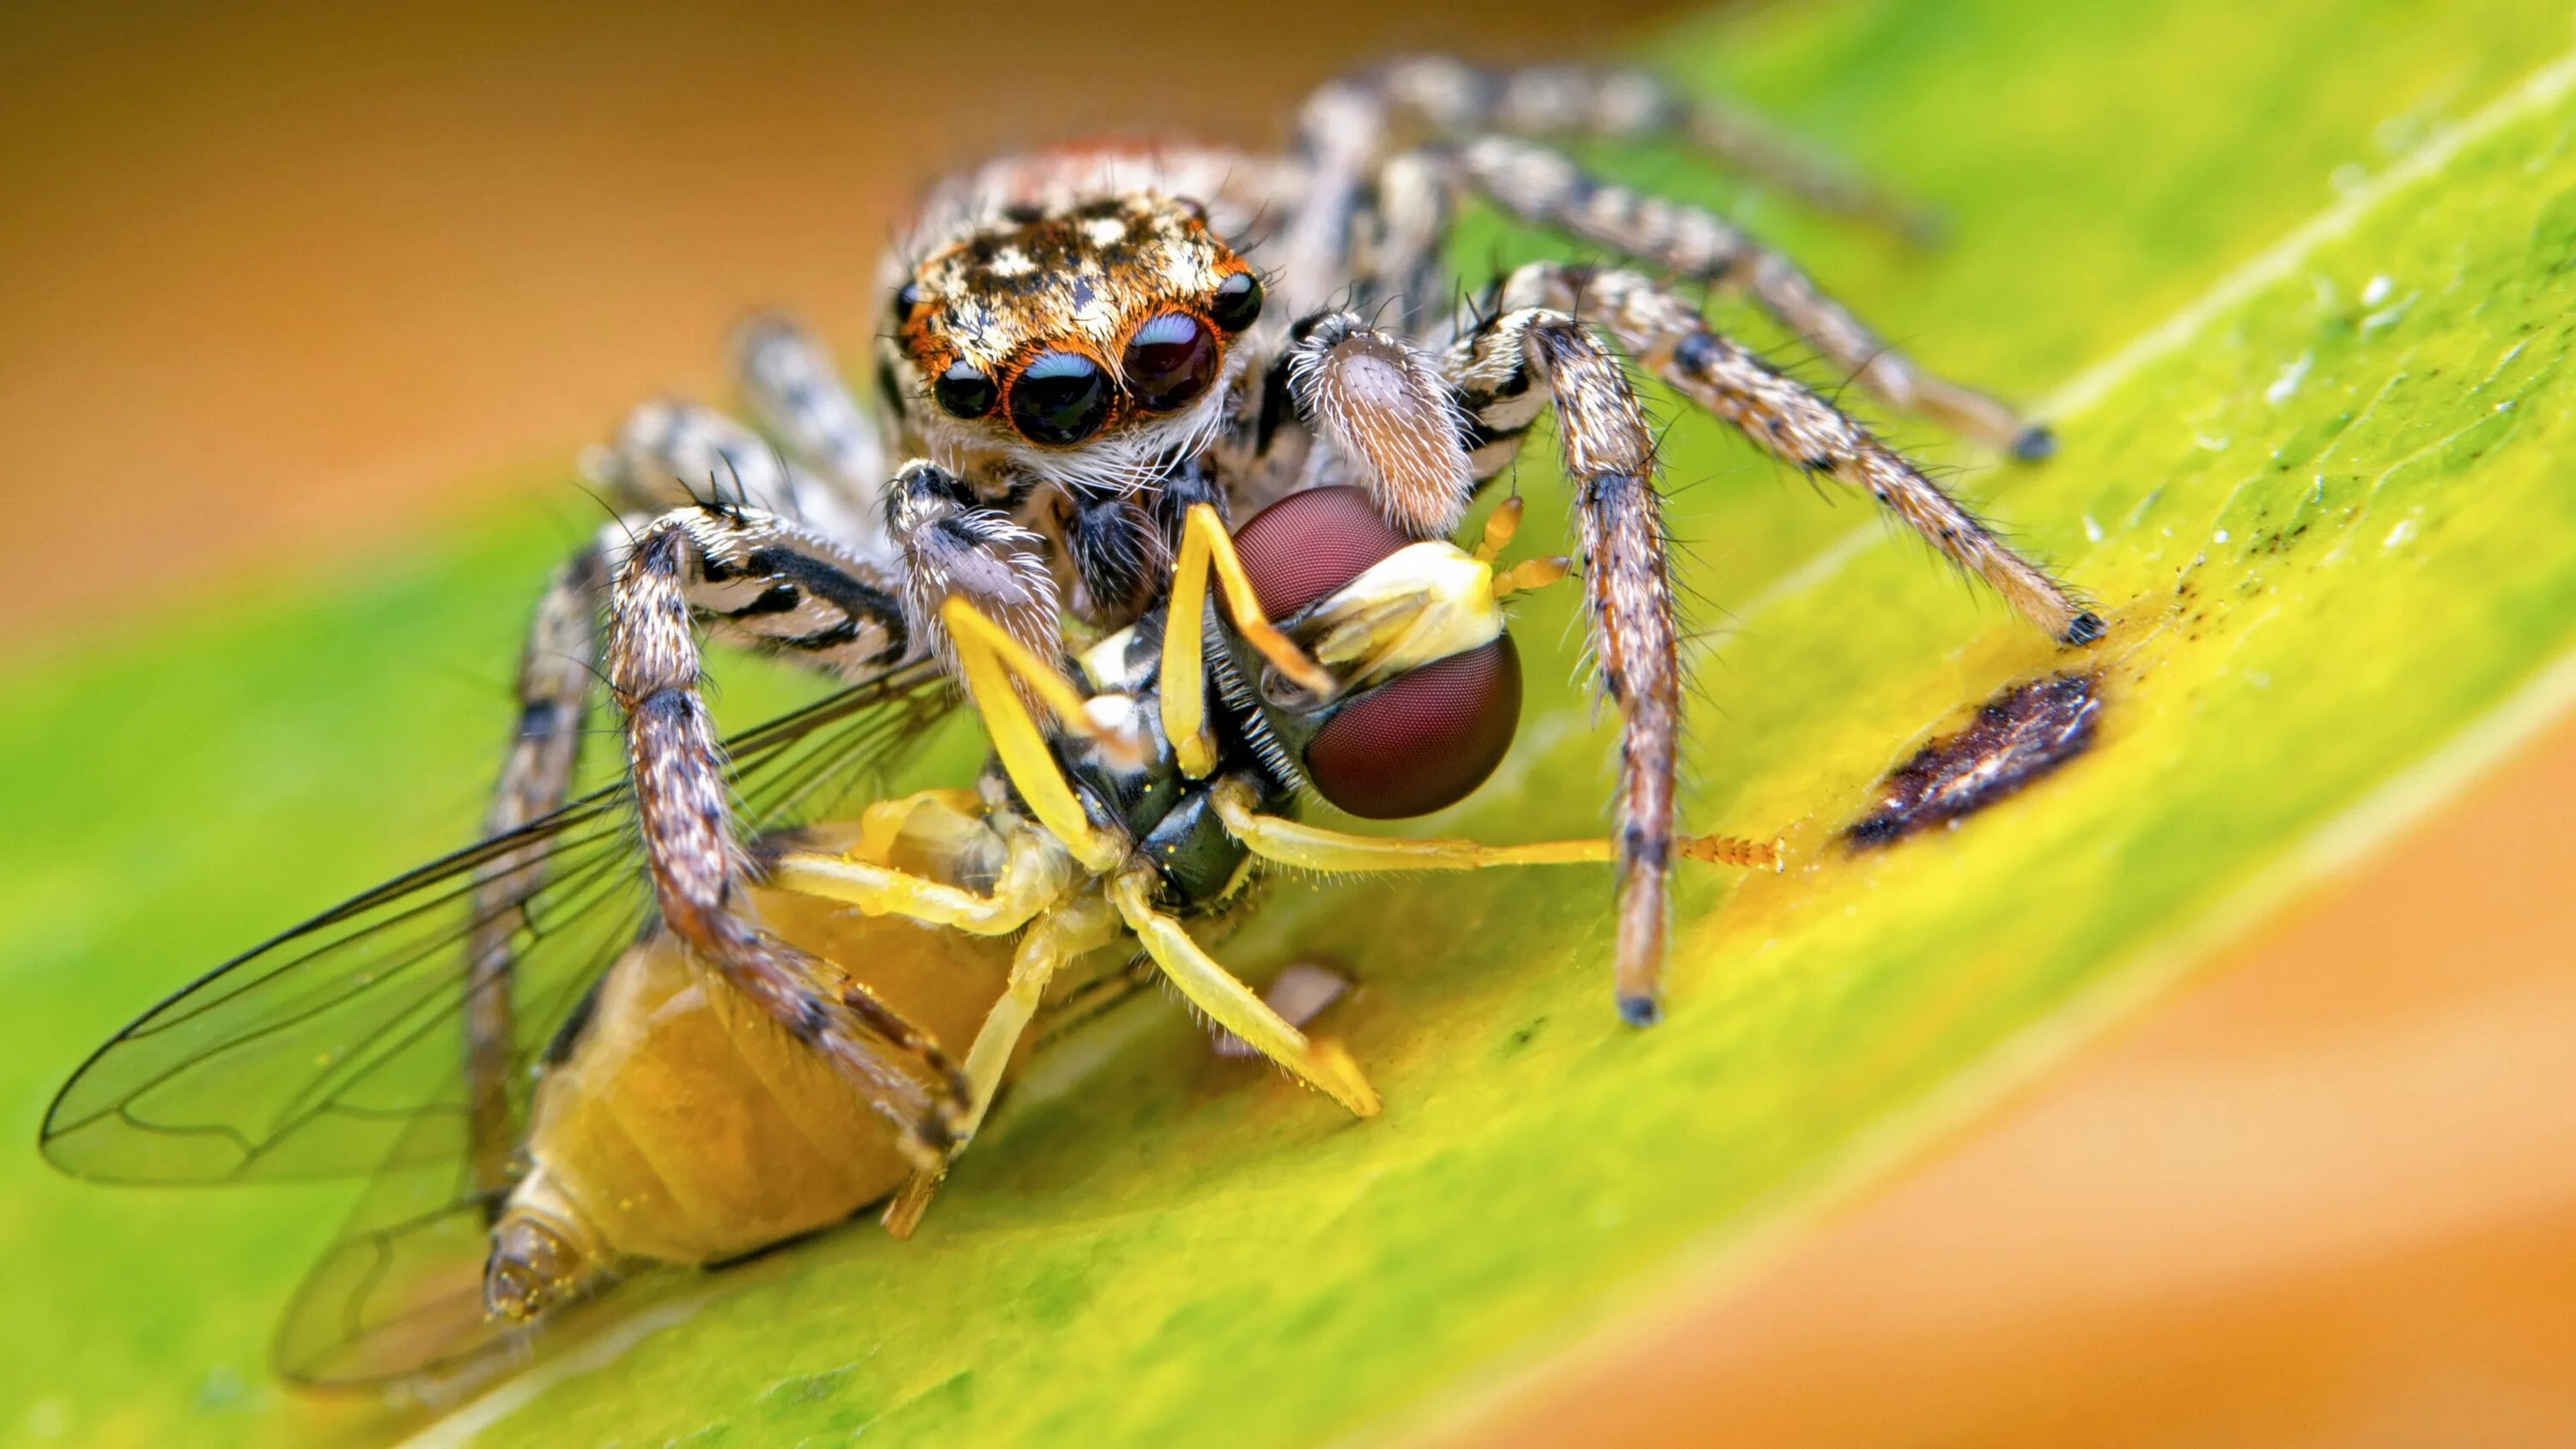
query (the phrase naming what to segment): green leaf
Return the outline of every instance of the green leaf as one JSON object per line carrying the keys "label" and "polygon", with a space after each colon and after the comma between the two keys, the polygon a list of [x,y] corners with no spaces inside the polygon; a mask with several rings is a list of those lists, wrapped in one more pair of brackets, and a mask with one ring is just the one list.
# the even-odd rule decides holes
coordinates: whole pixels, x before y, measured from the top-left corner
{"label": "green leaf", "polygon": [[[1265,1072],[1214,1060],[1180,1013],[1149,1002],[1081,1065],[1059,1059],[1002,1113],[911,1244],[856,1226],[716,1276],[671,1275],[466,1417],[487,1443],[1106,1442],[1289,1444],[1428,1423],[1587,1331],[1716,1273],[2179,971],[2343,853],[2362,848],[2576,693],[2576,498],[2550,466],[2568,440],[2566,358],[2576,283],[2576,71],[2562,12],[2527,0],[2454,3],[2435,26],[2401,1],[2120,8],[2017,0],[1859,0],[1686,28],[1654,50],[1665,67],[1738,92],[1950,211],[1950,248],[1917,257],[1747,193],[1733,207],[1937,368],[2043,400],[2067,447],[2043,469],[2002,469],[1899,420],[1981,505],[2100,600],[2117,630],[2087,655],[2062,655],[1848,499],[1829,509],[1704,419],[1676,418],[1669,446],[1686,581],[1707,602],[1687,815],[1693,829],[1788,834],[1794,868],[1743,882],[1701,871],[1682,886],[1668,1021],[1646,1034],[1619,1028],[1609,1006],[1606,873],[1589,870],[1290,887],[1222,952],[1253,974],[1306,952],[1340,958],[1367,983],[1335,1020],[1390,1105],[1359,1125]],[[0,925],[11,938],[0,1059],[25,1123],[89,1043],[201,964],[462,834],[507,715],[498,700],[518,615],[570,528],[514,523],[15,671],[0,747],[18,765],[0,812]],[[346,1193],[120,1194],[52,1179],[28,1152],[0,1160],[0,1235],[20,1249],[0,1402],[86,1442],[261,1442],[389,1426],[291,1401],[258,1367],[268,1325]],[[1857,856],[1835,843],[1890,765],[2004,685],[2087,663],[2104,671],[2101,743],[2061,773],[1958,827]],[[1500,786],[1432,827],[1510,840],[1598,829],[1612,738],[1571,684],[1570,598],[1541,596],[1524,616],[1537,706]],[[1661,154],[1618,158],[1622,170],[1687,194],[1722,194],[1697,161]],[[1559,501],[1532,467],[1535,521]]]}

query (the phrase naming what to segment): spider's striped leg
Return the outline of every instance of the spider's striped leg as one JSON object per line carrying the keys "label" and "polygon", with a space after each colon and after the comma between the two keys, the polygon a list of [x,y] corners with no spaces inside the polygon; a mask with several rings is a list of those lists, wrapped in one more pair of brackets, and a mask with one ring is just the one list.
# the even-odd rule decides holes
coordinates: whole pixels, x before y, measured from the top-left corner
{"label": "spider's striped leg", "polygon": [[1766,312],[1807,340],[1827,360],[1893,407],[1918,412],[2025,461],[2043,460],[2054,451],[2054,435],[1996,398],[1924,371],[1822,291],[1792,262],[1704,208],[1673,202],[1596,178],[1562,153],[1516,138],[1492,135],[1467,140],[1446,154],[1455,179],[1525,222],[1558,230],[1646,263],[1660,271],[1744,293]]}
{"label": "spider's striped leg", "polygon": [[1369,489],[1388,520],[1418,538],[1441,538],[1454,531],[1474,490],[1456,399],[1435,358],[1344,310],[1307,316],[1291,328],[1286,363],[1288,399],[1324,446],[1310,457],[1310,482],[1350,482]]}
{"label": "spider's striped leg", "polygon": [[[514,732],[484,822],[482,839],[494,839],[539,819],[565,804],[577,768],[587,720],[607,574],[605,541],[584,548],[557,570],[535,612],[515,679],[518,711]],[[465,1014],[469,1157],[478,1187],[497,1193],[509,1186],[517,1143],[510,1103],[516,1041],[510,981],[526,903],[543,883],[542,847],[500,855],[476,871],[465,957]]]}
{"label": "spider's striped leg", "polygon": [[[583,470],[606,489],[621,511],[653,513],[695,502],[737,504],[801,524],[832,539],[841,552],[858,556],[881,571],[891,566],[880,505],[861,506],[837,481],[827,481],[749,427],[714,409],[674,398],[642,404],[628,415],[608,446],[588,451]],[[779,353],[751,350],[741,356],[746,373],[757,367],[780,368]],[[745,384],[759,406],[785,405],[761,398],[763,385],[747,376]],[[789,434],[788,440],[803,457],[805,442]]]}
{"label": "spider's striped leg", "polygon": [[825,487],[800,486],[796,516],[871,557],[886,557],[884,494],[890,466],[877,423],[843,382],[833,359],[820,340],[789,317],[765,313],[748,320],[734,335],[730,351],[743,398],[756,425],[778,440],[788,457],[816,475]]}
{"label": "spider's striped leg", "polygon": [[1441,135],[1460,136],[1488,132],[1537,137],[1581,137],[1604,140],[1679,139],[1813,207],[1867,221],[1919,242],[1937,235],[1936,222],[1813,147],[1797,142],[1749,114],[1715,101],[1684,96],[1655,74],[1631,69],[1560,65],[1489,69],[1447,56],[1421,56],[1389,63],[1361,80],[1404,113]]}
{"label": "spider's striped leg", "polygon": [[[758,632],[777,619],[846,608],[850,600],[885,592],[856,576],[860,567],[826,539],[772,515],[736,508],[691,507],[666,514],[643,527],[611,584],[609,678],[623,712],[642,837],[663,925],[689,944],[759,1007],[824,1056],[898,1132],[905,1155],[925,1170],[944,1160],[969,1093],[962,1074],[936,1044],[844,971],[762,930],[744,906],[750,866],[733,821],[725,762],[702,692],[697,617],[713,612]],[[900,619],[850,612],[826,630],[797,637],[765,635],[774,643],[840,657],[871,642],[882,651],[904,636]]]}
{"label": "spider's striped leg", "polygon": [[1507,466],[1538,409],[1553,403],[1566,475],[1575,489],[1591,639],[1601,682],[1623,717],[1616,837],[1619,902],[1616,990],[1621,1017],[1641,1027],[1658,1019],[1667,919],[1667,879],[1674,850],[1674,789],[1680,726],[1680,664],[1651,431],[1623,369],[1584,324],[1564,310],[1526,305],[1494,316],[1454,345],[1445,363],[1469,416],[1474,463],[1481,477]]}
{"label": "spider's striped leg", "polygon": [[1407,334],[1417,334],[1424,326],[1442,321],[1453,299],[1454,283],[1446,261],[1458,192],[1439,156],[1409,149],[1386,158],[1368,187],[1373,203],[1356,213],[1350,267],[1354,282],[1351,308],[1364,312],[1392,306],[1392,318]]}
{"label": "spider's striped leg", "polygon": [[2016,550],[1904,456],[1817,394],[1709,328],[1695,306],[1654,279],[1632,271],[1539,264],[1520,269],[1506,285],[1507,298],[1576,313],[1605,326],[1629,354],[1691,401],[1728,422],[1765,451],[1802,471],[1865,491],[1952,562],[1994,588],[2021,616],[2062,643],[2081,646],[2101,637],[2106,627],[2064,584]]}

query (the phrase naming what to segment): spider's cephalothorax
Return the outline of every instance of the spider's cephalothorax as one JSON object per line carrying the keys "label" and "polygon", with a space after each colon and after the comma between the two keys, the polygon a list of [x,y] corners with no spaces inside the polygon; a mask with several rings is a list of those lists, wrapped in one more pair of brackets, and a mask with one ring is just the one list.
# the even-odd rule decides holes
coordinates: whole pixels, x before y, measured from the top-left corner
{"label": "spider's cephalothorax", "polygon": [[1210,231],[1199,208],[1153,192],[1137,192],[1058,207],[1012,205],[931,252],[893,292],[891,333],[883,345],[889,390],[912,438],[947,467],[970,467],[985,458],[1006,458],[1029,476],[1138,489],[1150,483],[1157,460],[1201,451],[1218,417],[1233,341],[1261,315],[1261,286],[1251,267]]}
{"label": "spider's cephalothorax", "polygon": [[[520,715],[482,843],[251,953],[129,1029],[69,1084],[48,1120],[48,1151],[76,1170],[146,1178],[330,1169],[404,1119],[387,1086],[428,1078],[404,1054],[455,1011],[463,1089],[389,1146],[399,1165],[454,1137],[465,1160],[455,1209],[481,1228],[496,1204],[569,1219],[527,1160],[529,1080],[574,1081],[585,991],[609,1017],[694,982],[617,951],[632,931],[593,928],[635,837],[661,949],[722,988],[723,1011],[755,1013],[785,1072],[882,1123],[881,1159],[917,1172],[894,1217],[905,1222],[979,1116],[1055,965],[1103,943],[1132,943],[1206,1016],[1356,1113],[1377,1100],[1354,1062],[1292,1026],[1203,952],[1182,920],[1231,896],[1256,862],[1357,872],[1597,860],[1616,864],[1615,1002],[1639,1026],[1657,1018],[1674,862],[1764,856],[1677,834],[1674,782],[1684,684],[1655,449],[1636,373],[1803,473],[1861,490],[2056,639],[2089,645],[2106,624],[1840,407],[1709,327],[1698,296],[1737,298],[1773,316],[1864,392],[2027,460],[2049,452],[2049,434],[1991,398],[1923,372],[1795,267],[1714,213],[1604,181],[1538,138],[1682,136],[1822,207],[1903,222],[1877,195],[1745,122],[1628,72],[1414,60],[1326,87],[1307,103],[1283,152],[1095,145],[1004,159],[940,187],[884,268],[877,337],[872,386],[854,390],[813,335],[771,316],[741,331],[734,356],[752,426],[684,402],[642,407],[590,464],[622,516],[558,573],[539,607],[519,676]],[[1521,678],[1500,601],[1579,569],[1597,675],[1623,726],[1611,837],[1530,847],[1378,839],[1296,823],[1304,798],[1377,819],[1427,813],[1474,791],[1508,746]],[[815,899],[1017,942],[1006,980],[917,1011],[877,992],[893,959],[833,960],[853,928],[799,913]],[[849,781],[962,685],[993,746],[980,795],[935,791],[834,823]],[[1512,467],[1539,416],[1553,414],[1578,558],[1496,566],[1520,515],[1506,499],[1473,553],[1451,541],[1471,501]],[[706,640],[776,652],[844,681],[844,695],[726,745],[712,727],[699,677]],[[493,1250],[492,1304],[530,1314],[602,1245],[683,1258],[743,1249],[739,1233],[659,1245],[526,1226]],[[404,1235],[449,1220],[389,1194],[307,1288],[314,1333],[351,1338]],[[1451,218],[1470,200],[1608,255],[1459,278],[1449,268]],[[626,794],[568,799],[599,674],[624,723]],[[961,1065],[947,1008],[984,1021]],[[849,1203],[815,1197],[750,1238]],[[753,1086],[719,1060],[710,1092]],[[760,1163],[709,1183],[759,1183]],[[841,1174],[844,1197],[883,1187]]]}

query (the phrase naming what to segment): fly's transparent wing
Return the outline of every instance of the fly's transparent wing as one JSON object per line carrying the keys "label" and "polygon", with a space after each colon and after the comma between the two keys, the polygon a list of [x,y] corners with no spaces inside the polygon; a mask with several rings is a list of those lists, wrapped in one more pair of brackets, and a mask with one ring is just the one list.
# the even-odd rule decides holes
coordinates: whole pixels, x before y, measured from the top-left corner
{"label": "fly's transparent wing", "polygon": [[[542,881],[512,925],[513,973],[487,988],[510,991],[517,1066],[508,1081],[522,1125],[531,1062],[645,921],[651,902],[633,837],[630,798],[622,784],[584,797],[521,829],[451,855],[352,900],[211,972],[121,1031],[84,1064],[51,1105],[42,1136],[46,1157],[76,1176],[126,1183],[202,1183],[292,1180],[458,1163],[465,1153],[468,1102],[463,1066],[467,939],[476,927],[476,882],[498,869],[534,866]],[[760,831],[828,816],[883,780],[954,703],[933,665],[920,664],[842,692],[729,742],[747,824]]]}
{"label": "fly's transparent wing", "polygon": [[526,1329],[485,1315],[481,1282],[493,1196],[474,1182],[473,1167],[449,1139],[442,1119],[423,1114],[404,1135],[425,1134],[432,1140],[398,1142],[386,1167],[370,1182],[342,1233],[301,1283],[277,1331],[272,1353],[279,1373],[291,1382],[319,1387],[347,1387],[456,1370],[516,1341]]}

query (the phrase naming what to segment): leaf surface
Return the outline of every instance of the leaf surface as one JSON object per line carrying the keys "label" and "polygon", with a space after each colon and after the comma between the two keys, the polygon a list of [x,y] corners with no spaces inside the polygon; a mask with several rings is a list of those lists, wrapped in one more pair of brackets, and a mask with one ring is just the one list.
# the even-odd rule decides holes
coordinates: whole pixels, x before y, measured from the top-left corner
{"label": "leaf surface", "polygon": [[[1666,1024],[1625,1031],[1609,1009],[1606,870],[1292,886],[1221,951],[1252,975],[1307,954],[1345,962],[1366,985],[1332,1020],[1390,1103],[1363,1126],[1257,1068],[1215,1060],[1178,1012],[1153,1001],[1009,1104],[909,1245],[857,1226],[714,1277],[673,1276],[449,1426],[493,1444],[638,1443],[1292,1443],[1401,1433],[1696,1275],[1718,1272],[2187,965],[2576,693],[2576,500],[2554,463],[2568,444],[2567,317],[2576,298],[2576,70],[2562,13],[2526,0],[2451,5],[2437,26],[2400,2],[2067,6],[2032,0],[1854,2],[1685,27],[1655,51],[1668,70],[1742,95],[1948,210],[1951,246],[1915,257],[1748,193],[1729,203],[1935,367],[2042,402],[2066,446],[2045,468],[2005,469],[1899,421],[1984,509],[2093,594],[2117,627],[2094,651],[2061,654],[1847,498],[1827,507],[1712,424],[1673,413],[1668,457],[1702,637],[1686,816],[1693,829],[1787,835],[1785,875],[1685,877]],[[102,648],[22,664],[0,730],[14,780],[0,811],[0,919],[13,939],[0,1056],[27,1124],[81,1049],[200,964],[459,835],[507,718],[497,696],[518,615],[564,529],[504,525]],[[119,1195],[45,1177],[31,1151],[0,1162],[0,1232],[23,1256],[0,1397],[91,1443],[381,1438],[389,1420],[286,1399],[258,1367],[270,1318],[339,1211],[333,1191]],[[1955,827],[1856,855],[1837,842],[1888,770],[2000,688],[2070,667],[2101,671],[2100,740],[2071,766]],[[1524,613],[1534,711],[1500,785],[1425,829],[1524,840],[1599,829],[1612,739],[1575,686],[1571,599],[1560,589]],[[1606,158],[1624,174],[1693,195],[1729,195],[1695,160],[1660,154]],[[1537,465],[1525,470],[1537,540],[1561,499]],[[1495,234],[1473,254],[1528,255],[1531,239]]]}

